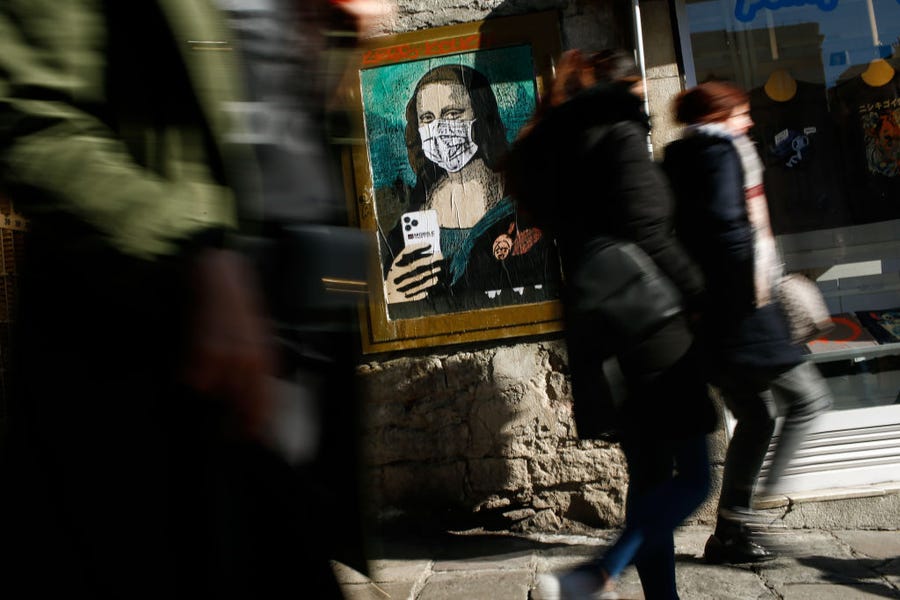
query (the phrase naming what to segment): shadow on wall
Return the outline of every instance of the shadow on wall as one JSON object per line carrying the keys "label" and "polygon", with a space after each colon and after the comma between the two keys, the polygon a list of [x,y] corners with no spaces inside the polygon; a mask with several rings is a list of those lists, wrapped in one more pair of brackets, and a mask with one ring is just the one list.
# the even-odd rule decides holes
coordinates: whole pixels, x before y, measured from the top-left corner
{"label": "shadow on wall", "polygon": [[446,530],[475,528],[527,531],[616,526],[621,523],[626,479],[624,463],[619,448],[600,442],[580,442],[575,439],[563,342],[545,341],[434,356],[402,358],[363,366],[361,372],[366,398],[366,461],[375,521]]}
{"label": "shadow on wall", "polygon": [[618,47],[633,47],[633,31],[631,23],[631,4],[626,0],[572,0],[568,1],[560,0],[504,0],[488,13],[485,19],[542,11],[558,10],[561,18],[562,47],[595,50]]}
{"label": "shadow on wall", "polygon": [[459,525],[460,518],[479,510],[479,489],[485,487],[510,488],[511,468],[506,467],[513,444],[507,425],[515,420],[515,404],[493,384],[493,351],[481,352],[461,352],[438,356],[400,358],[362,369],[364,386],[368,391],[366,418],[368,439],[366,451],[375,508],[382,519],[410,519],[442,529]]}

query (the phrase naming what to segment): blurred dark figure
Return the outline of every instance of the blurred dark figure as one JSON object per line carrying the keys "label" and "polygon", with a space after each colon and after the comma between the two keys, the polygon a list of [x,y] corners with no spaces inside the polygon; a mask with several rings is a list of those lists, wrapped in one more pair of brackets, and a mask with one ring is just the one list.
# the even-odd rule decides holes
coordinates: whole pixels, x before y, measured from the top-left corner
{"label": "blurred dark figure", "polygon": [[[270,287],[274,271],[289,281],[292,266],[273,263],[266,239],[292,224],[335,223],[340,217],[326,210],[295,207],[314,196],[335,205],[328,168],[305,180],[294,197],[295,212],[288,216],[269,208],[274,188],[284,192],[277,205],[291,205],[288,179],[276,184],[265,157],[247,144],[260,130],[238,125],[252,99],[242,95],[241,46],[215,7],[205,0],[97,2],[4,1],[0,12],[0,185],[30,222],[16,333],[14,384],[2,454],[2,580],[9,589],[29,590],[29,597],[81,596],[93,598],[237,597],[267,598],[316,588],[320,598],[341,597],[327,559],[340,553],[328,540],[348,541],[356,556],[345,561],[364,570],[358,538],[356,515],[322,513],[323,507],[346,508],[347,502],[332,503],[338,475],[354,480],[355,456],[334,439],[333,416],[315,413],[318,407],[348,401],[345,436],[354,438],[353,352],[343,303],[303,299],[330,318],[319,321],[336,335],[300,335],[318,321],[305,314],[294,289]],[[287,136],[301,162],[329,154],[320,131],[303,128]],[[305,118],[316,119],[326,98],[309,95],[300,100]],[[307,435],[284,429],[287,414]],[[327,536],[323,526],[333,519],[338,528]],[[282,98],[289,106],[294,89],[284,88]],[[322,16],[339,7],[321,2]],[[339,22],[356,24],[353,14]]]}
{"label": "blurred dark figure", "polygon": [[[604,555],[562,575],[543,575],[533,593],[534,599],[615,597],[611,584],[632,561],[638,570],[646,599],[677,599],[674,554],[673,529],[696,509],[709,492],[709,466],[705,435],[715,427],[716,415],[702,378],[687,317],[682,312],[644,339],[630,342],[581,318],[575,308],[579,301],[569,288],[563,292],[576,424],[581,438],[603,437],[611,433],[620,437],[630,474],[625,527],[615,544]],[[559,246],[564,278],[569,279],[604,239],[615,238],[636,242],[678,286],[688,306],[697,302],[704,288],[701,273],[676,242],[672,229],[672,202],[664,177],[651,160],[648,145],[649,122],[643,110],[643,82],[631,56],[619,50],[587,55],[571,50],[562,56],[550,93],[524,135],[513,145],[508,176],[515,196],[554,235]],[[616,355],[628,389],[623,408],[615,410],[603,371],[603,361]]]}
{"label": "blurred dark figure", "polygon": [[745,91],[727,82],[708,82],[686,91],[674,99],[676,120],[687,125],[683,138],[666,147],[664,165],[677,199],[676,230],[685,247],[702,268],[708,285],[708,302],[701,321],[702,340],[708,355],[712,382],[721,390],[725,403],[738,421],[727,451],[716,529],[706,544],[705,557],[710,562],[751,562],[769,559],[773,555],[751,535],[755,520],[750,508],[754,487],[773,433],[779,406],[787,412],[763,494],[775,493],[777,483],[816,416],[831,408],[831,392],[813,363],[801,361],[801,348],[791,342],[788,325],[772,291],[783,271],[769,222],[763,179],[763,167],[752,141],[746,135],[752,124],[749,114],[749,99]]}
{"label": "blurred dark figure", "polygon": [[[365,573],[363,506],[361,486],[361,400],[354,371],[359,359],[358,302],[365,290],[367,255],[375,241],[371,234],[347,226],[349,218],[337,161],[343,144],[362,133],[351,128],[346,102],[348,74],[358,56],[358,39],[394,9],[388,0],[216,0],[234,30],[249,97],[228,107],[246,127],[232,131],[228,142],[253,153],[258,171],[241,172],[239,194],[246,209],[240,244],[261,273],[263,294],[275,331],[279,371],[267,439],[293,467],[304,495],[291,500],[303,517],[300,538],[292,543],[304,551],[306,564],[316,563],[333,588],[332,568],[321,559],[334,558]],[[328,597],[321,585],[317,594]]]}

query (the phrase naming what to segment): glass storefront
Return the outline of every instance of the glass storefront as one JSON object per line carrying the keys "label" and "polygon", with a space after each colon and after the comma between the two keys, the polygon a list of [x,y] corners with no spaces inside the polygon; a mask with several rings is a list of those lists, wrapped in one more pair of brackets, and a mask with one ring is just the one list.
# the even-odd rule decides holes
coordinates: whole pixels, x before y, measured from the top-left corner
{"label": "glass storefront", "polygon": [[750,90],[755,126],[754,136],[771,172],[766,182],[775,233],[784,234],[900,219],[900,77],[895,75],[900,63],[900,2],[894,0],[713,0],[684,2],[682,14],[686,32],[684,39],[692,80],[728,79]]}
{"label": "glass storefront", "polygon": [[793,470],[798,490],[838,483],[861,483],[896,479],[900,460],[900,0],[674,0],[687,85],[719,78],[736,82],[751,93],[752,136],[766,165],[765,184],[772,222],[788,271],[803,272],[819,283],[837,326],[826,338],[808,344],[808,359],[816,363],[831,385],[836,400],[835,410],[820,422]]}

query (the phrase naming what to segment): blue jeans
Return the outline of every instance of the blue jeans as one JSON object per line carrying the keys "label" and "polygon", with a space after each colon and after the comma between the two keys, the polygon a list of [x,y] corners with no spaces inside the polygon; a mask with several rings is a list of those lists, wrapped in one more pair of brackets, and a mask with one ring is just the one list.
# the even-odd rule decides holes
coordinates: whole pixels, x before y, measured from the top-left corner
{"label": "blue jeans", "polygon": [[646,600],[677,600],[673,530],[700,505],[709,493],[710,479],[706,434],[714,428],[716,417],[700,368],[699,358],[686,320],[680,317],[639,344],[618,355],[618,361],[627,386],[627,395],[622,413],[622,447],[626,457],[629,474],[628,497],[626,504],[626,525],[616,542],[604,555],[578,568],[596,574],[600,568],[612,577],[618,576],[627,565],[634,562],[640,577]]}
{"label": "blue jeans", "polygon": [[706,435],[698,435],[678,440],[628,439],[623,442],[630,477],[626,510],[626,526],[614,544],[603,557],[591,564],[592,569],[602,568],[610,577],[617,577],[632,561],[635,565],[647,600],[677,600],[673,531],[686,518],[693,513],[708,495],[710,486],[709,464]]}

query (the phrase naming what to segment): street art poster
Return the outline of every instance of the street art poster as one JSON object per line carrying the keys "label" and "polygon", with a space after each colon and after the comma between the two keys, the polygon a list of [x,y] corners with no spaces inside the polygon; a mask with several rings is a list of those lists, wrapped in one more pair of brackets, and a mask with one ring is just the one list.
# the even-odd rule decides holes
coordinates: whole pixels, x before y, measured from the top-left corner
{"label": "street art poster", "polygon": [[520,335],[559,328],[559,265],[553,242],[517,212],[515,202],[504,191],[502,164],[508,148],[535,109],[559,49],[558,18],[554,11],[423,31],[382,39],[365,50],[358,78],[364,141],[354,155],[355,178],[360,201],[360,225],[374,231],[379,251],[370,284],[370,300],[365,319],[368,349],[412,347]]}

